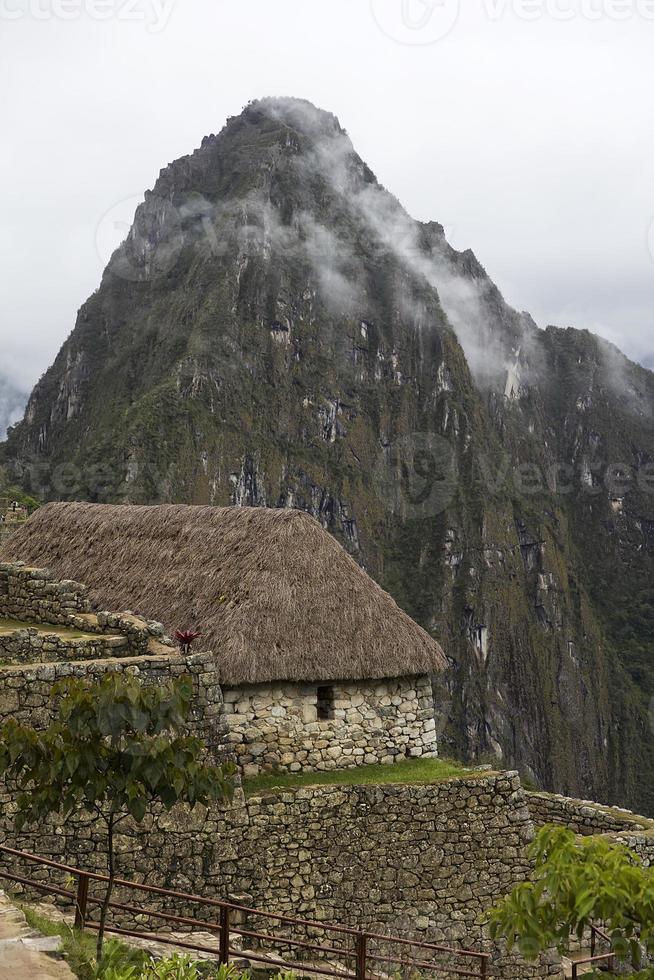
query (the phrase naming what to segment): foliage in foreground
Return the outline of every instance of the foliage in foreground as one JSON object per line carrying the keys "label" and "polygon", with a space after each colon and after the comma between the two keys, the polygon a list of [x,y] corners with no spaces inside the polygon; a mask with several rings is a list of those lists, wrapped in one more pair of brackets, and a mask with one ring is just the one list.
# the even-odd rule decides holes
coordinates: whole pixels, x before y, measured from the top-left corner
{"label": "foliage in foreground", "polygon": [[[29,925],[46,936],[60,936],[62,940],[62,952],[71,970],[79,980],[157,980],[247,980],[247,974],[239,970],[232,964],[221,966],[206,962],[196,962],[185,956],[177,955],[156,961],[147,951],[113,938],[105,941],[102,959],[98,962],[95,958],[95,940],[92,934],[75,929],[63,921],[54,921],[25,904],[22,909]],[[279,974],[274,980],[294,980],[294,973]]]}
{"label": "foliage in foreground", "polygon": [[58,813],[65,818],[84,811],[94,814],[105,827],[109,879],[101,908],[96,957],[101,958],[106,920],[116,875],[114,848],[116,827],[129,816],[140,823],[153,803],[169,809],[181,802],[193,806],[232,797],[232,768],[207,765],[202,741],[182,733],[190,712],[193,689],[190,678],[182,678],[163,687],[144,686],[133,675],[108,672],[99,682],[69,677],[53,687],[52,696],[59,701],[57,713],[45,730],[39,731],[11,719],[0,728],[0,776],[7,777],[18,786],[16,824],[19,831],[27,824],[39,823]]}
{"label": "foliage in foreground", "polygon": [[[117,940],[111,939],[106,942],[102,960],[98,963],[94,960],[78,961],[76,975],[83,980],[249,980],[249,972],[240,970],[232,964],[222,965],[208,962],[194,961],[190,956],[177,954],[161,959],[155,959],[147,951],[128,946]],[[277,973],[271,980],[295,980],[295,973]]]}
{"label": "foliage in foreground", "polygon": [[[637,969],[642,965],[643,951],[649,956],[654,955],[654,869],[644,867],[634,853],[624,846],[612,843],[601,836],[578,839],[570,830],[562,827],[545,827],[538,834],[530,849],[530,855],[535,865],[531,880],[520,884],[494,908],[489,918],[492,938],[505,937],[510,948],[516,946],[525,959],[532,959],[553,946],[565,953],[571,935],[581,936],[590,925],[600,926],[610,939],[612,950],[619,960]],[[642,980],[654,980],[654,966],[633,975]]]}
{"label": "foliage in foreground", "polygon": [[60,936],[62,940],[61,948],[65,958],[71,970],[79,980],[93,980],[93,969],[92,964],[95,947],[95,939],[92,934],[83,932],[72,928],[63,921],[53,921],[28,906],[20,905],[29,926],[46,936]]}
{"label": "foliage in foreground", "polygon": [[[126,949],[122,943],[111,940],[106,945],[106,952],[100,965],[93,974],[93,980],[249,980],[249,973],[239,969],[232,964],[218,965],[207,962],[194,961],[190,956],[177,954],[161,960],[156,960],[144,951]],[[289,971],[271,975],[271,980],[296,980],[295,972]]]}
{"label": "foliage in foreground", "polygon": [[99,964],[95,966],[92,975],[93,980],[244,980],[244,974],[230,966],[212,966],[193,961],[189,956],[176,954],[161,960],[156,960],[144,950],[126,948],[123,944],[114,940],[109,940],[106,944],[104,955]]}

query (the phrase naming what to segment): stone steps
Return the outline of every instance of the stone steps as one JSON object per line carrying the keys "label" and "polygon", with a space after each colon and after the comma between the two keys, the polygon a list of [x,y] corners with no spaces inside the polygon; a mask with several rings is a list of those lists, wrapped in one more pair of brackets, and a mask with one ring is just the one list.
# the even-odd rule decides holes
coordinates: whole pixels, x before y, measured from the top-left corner
{"label": "stone steps", "polygon": [[74,980],[73,974],[65,962],[54,958],[60,950],[62,938],[44,936],[29,927],[22,912],[11,903],[4,892],[0,891],[0,980]]}

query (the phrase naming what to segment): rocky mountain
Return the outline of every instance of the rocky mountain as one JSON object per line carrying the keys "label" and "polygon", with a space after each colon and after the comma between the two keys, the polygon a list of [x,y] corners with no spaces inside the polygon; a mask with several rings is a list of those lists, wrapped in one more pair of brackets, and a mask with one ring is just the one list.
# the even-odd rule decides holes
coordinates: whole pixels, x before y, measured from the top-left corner
{"label": "rocky mountain", "polygon": [[654,376],[587,331],[537,328],[529,316],[510,309],[473,254],[451,249],[439,224],[415,222],[376,180],[335,118],[299,100],[269,99],[251,104],[193,153],[167,166],[137,211],[129,236],[112,257],[99,288],[81,308],[74,331],[31,396],[24,421],[10,434],[4,461],[27,489],[47,497],[140,502],[174,501],[301,508],[312,512],[445,648],[451,665],[438,705],[443,750],[519,768],[543,787],[654,811],[651,713],[654,618],[651,590],[654,548]]}

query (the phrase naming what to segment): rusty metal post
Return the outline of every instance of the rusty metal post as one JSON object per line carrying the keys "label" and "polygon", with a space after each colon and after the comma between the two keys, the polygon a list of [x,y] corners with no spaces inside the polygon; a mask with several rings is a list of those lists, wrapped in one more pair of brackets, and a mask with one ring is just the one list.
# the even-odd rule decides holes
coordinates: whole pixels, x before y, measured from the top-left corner
{"label": "rusty metal post", "polygon": [[487,970],[488,960],[486,957],[482,957],[480,961],[480,976],[481,980],[486,980],[487,976]]}
{"label": "rusty metal post", "polygon": [[88,897],[89,879],[86,874],[80,873],[78,879],[75,907],[75,911],[74,928],[83,930],[85,926],[87,914],[87,905]]}
{"label": "rusty metal post", "polygon": [[591,940],[590,945],[591,957],[595,957],[596,943],[596,933],[594,927],[591,925],[590,929],[591,933]]}
{"label": "rusty metal post", "polygon": [[367,936],[363,931],[359,931],[356,937],[356,980],[366,980],[367,962]]}
{"label": "rusty metal post", "polygon": [[228,904],[222,904],[220,911],[220,938],[219,961],[221,965],[229,963],[230,917],[230,908]]}

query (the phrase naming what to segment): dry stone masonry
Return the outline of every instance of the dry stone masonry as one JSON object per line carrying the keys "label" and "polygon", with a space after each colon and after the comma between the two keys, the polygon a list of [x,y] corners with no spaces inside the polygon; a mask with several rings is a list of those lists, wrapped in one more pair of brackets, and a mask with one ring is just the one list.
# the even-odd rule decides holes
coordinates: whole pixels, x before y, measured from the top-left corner
{"label": "dry stone masonry", "polygon": [[27,567],[21,563],[1,563],[0,568],[0,615],[20,620],[65,625],[77,613],[88,613],[91,609],[86,586],[70,581],[58,581],[46,570]]}
{"label": "dry stone masonry", "polygon": [[[536,827],[549,822],[569,826],[578,834],[603,833],[632,847],[648,865],[654,860],[654,822],[622,810],[544,793],[524,793],[517,773],[490,772],[426,785],[376,785],[308,787],[275,791],[246,799],[239,787],[233,806],[155,813],[140,827],[124,823],[117,845],[119,875],[180,891],[240,899],[247,905],[320,922],[329,921],[491,952],[490,977],[512,980],[562,976],[560,957],[552,953],[533,965],[524,964],[488,938],[483,916],[496,900],[531,873],[527,848]],[[180,656],[164,635],[162,626],[130,613],[91,612],[86,586],[19,564],[0,564],[0,619],[21,621],[25,627],[0,634],[0,660],[12,660],[0,668],[0,724],[10,717],[41,727],[53,716],[52,685],[65,676],[99,676],[108,670],[135,673],[147,684],[160,684],[184,674],[193,678],[194,696],[190,730],[204,741],[215,759],[233,754],[245,772],[326,770],[437,754],[431,681],[427,677],[321,684],[275,683],[221,688],[220,659],[214,652]],[[13,824],[14,801],[10,788],[0,785],[0,841],[93,871],[106,869],[104,841],[94,820],[86,816],[65,823],[55,820],[17,836]],[[54,870],[42,866],[35,873],[44,880],[57,879]]]}
{"label": "dry stone masonry", "polygon": [[77,637],[74,633],[62,634],[27,627],[5,635],[0,632],[0,657],[2,662],[14,664],[41,662],[55,662],[81,660],[97,660],[109,657],[118,657],[128,650],[128,639],[124,636],[118,635]]}
{"label": "dry stone masonry", "polygon": [[606,835],[617,843],[623,844],[635,852],[646,867],[650,867],[654,866],[654,829],[650,829],[652,830],[639,832],[634,830],[613,835],[614,834]]}
{"label": "dry stone masonry", "polygon": [[389,764],[407,757],[436,756],[437,750],[431,680],[425,676],[381,681],[343,682],[329,685],[277,684],[224,688],[224,695],[227,738],[239,764],[248,775],[265,768],[293,772],[304,770],[325,770],[377,763]]}
{"label": "dry stone masonry", "polygon": [[[232,807],[189,810],[184,807],[148,818],[141,828],[124,825],[117,843],[119,875],[126,878],[212,897],[237,897],[245,904],[312,920],[361,926],[369,930],[491,952],[490,977],[514,980],[561,975],[559,958],[547,956],[534,966],[523,963],[489,940],[483,922],[484,911],[530,872],[526,849],[534,831],[517,773],[473,775],[429,785],[329,786],[276,791],[247,799],[239,792]],[[0,818],[0,841],[6,837],[18,847],[39,852],[58,861],[100,871],[106,866],[103,845],[92,820],[85,818],[69,826],[57,823],[39,828],[38,834],[15,835],[10,826],[11,803],[7,800]],[[38,872],[45,880],[55,880],[56,873],[45,867]],[[166,900],[148,895],[150,907]],[[183,915],[184,907],[177,902],[176,911]]]}
{"label": "dry stone masonry", "polygon": [[623,844],[635,852],[646,866],[654,865],[654,820],[634,813],[626,809],[606,806],[593,801],[573,799],[554,794],[528,792],[526,796],[528,808],[536,828],[548,824],[565,826],[580,836],[602,836],[614,842]]}
{"label": "dry stone masonry", "polygon": [[621,808],[604,806],[592,801],[572,799],[560,795],[538,792],[528,792],[527,797],[528,807],[535,826],[540,827],[546,824],[553,824],[565,826],[580,835],[586,836],[625,831],[637,833],[644,830],[654,830],[654,821],[648,819]]}
{"label": "dry stone masonry", "polygon": [[[0,619],[18,620],[25,628],[0,633],[0,661],[7,663],[36,663],[46,661],[79,660],[89,661],[108,657],[143,656],[149,653],[171,652],[172,642],[164,636],[162,624],[148,621],[129,612],[117,613],[92,613],[86,585],[67,580],[58,580],[47,570],[29,567],[21,563],[0,563]],[[57,632],[35,628],[37,624],[42,627],[47,624],[62,628]],[[86,634],[81,637],[68,634],[71,630]]]}
{"label": "dry stone masonry", "polygon": [[[224,730],[222,722],[222,692],[217,679],[213,656],[207,653],[179,656],[163,648],[164,652],[141,657],[125,657],[87,662],[69,662],[8,666],[0,668],[0,726],[10,718],[38,728],[47,726],[54,710],[51,691],[54,684],[68,676],[99,678],[106,672],[128,672],[139,677],[144,684],[161,685],[181,676],[191,676],[194,683],[193,708],[189,727],[191,732],[201,738],[215,754],[220,754],[224,747]],[[33,841],[34,848],[39,851],[38,841]]]}
{"label": "dry stone masonry", "polygon": [[[330,683],[325,685],[284,682],[224,688],[224,717],[216,729],[226,728],[226,744],[246,775],[264,770],[301,771],[325,770],[377,763],[389,764],[407,757],[435,756],[437,752],[432,687],[428,676],[384,680]],[[171,654],[170,645],[160,624],[129,613],[92,612],[87,587],[77,582],[57,580],[50,572],[18,562],[0,564],[0,618],[19,620],[24,628],[7,631],[0,629],[0,664],[89,661]],[[59,627],[59,631],[43,631],[44,623]],[[86,635],[76,638],[64,632],[72,629]],[[216,650],[215,663],[219,664],[220,652]]]}

